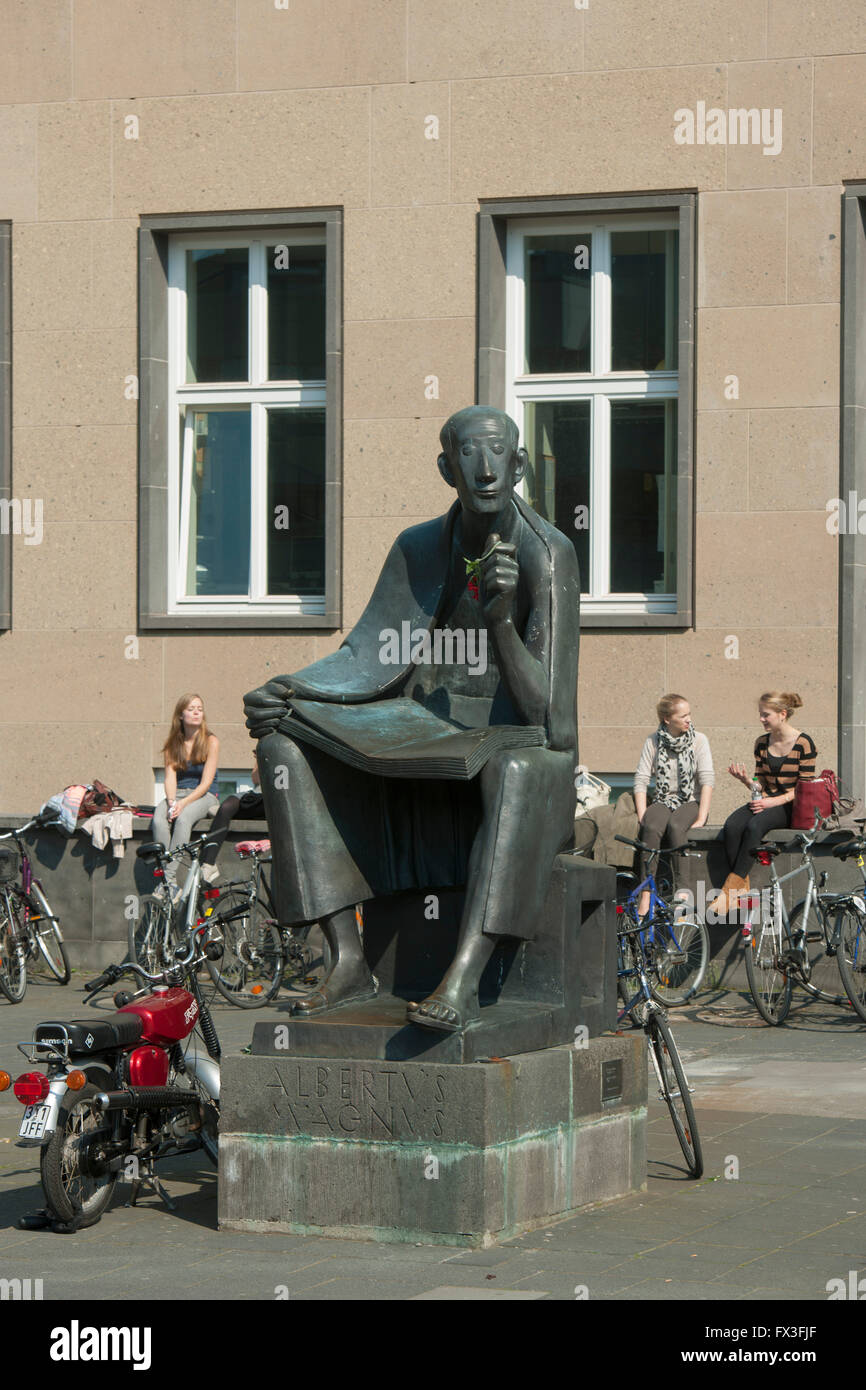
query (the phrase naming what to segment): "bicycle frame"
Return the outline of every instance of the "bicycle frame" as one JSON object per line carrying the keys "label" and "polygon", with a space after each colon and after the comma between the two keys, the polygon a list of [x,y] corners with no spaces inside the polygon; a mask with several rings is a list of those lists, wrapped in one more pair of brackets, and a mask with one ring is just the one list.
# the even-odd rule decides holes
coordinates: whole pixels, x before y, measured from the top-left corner
{"label": "bicycle frame", "polygon": [[[744,938],[754,931],[753,913],[756,907],[761,908],[761,893],[770,891],[773,899],[772,910],[772,929],[781,949],[782,936],[791,941],[790,920],[781,890],[782,885],[806,872],[809,880],[803,911],[803,931],[807,929],[813,902],[819,905],[819,894],[814,862],[811,858],[811,843],[803,849],[801,863],[784,875],[779,876],[776,870],[774,858],[770,860],[770,882],[769,889],[749,891],[748,900],[747,920],[743,930]],[[760,926],[764,931],[764,919],[761,913]]]}
{"label": "bicycle frame", "polygon": [[[633,889],[626,901],[626,913],[636,925],[640,925],[637,910],[637,904],[642,893],[646,891],[650,892],[650,902],[641,931],[641,944],[645,947],[647,943],[644,939],[644,932],[648,932],[648,942],[655,943],[656,912],[659,906],[668,907],[658,890],[653,870],[651,870],[646,878]],[[681,944],[674,929],[676,925],[676,911],[672,910],[670,923],[664,923],[670,931],[671,937],[677,950],[681,950]],[[667,851],[658,848],[649,856],[657,859]]]}

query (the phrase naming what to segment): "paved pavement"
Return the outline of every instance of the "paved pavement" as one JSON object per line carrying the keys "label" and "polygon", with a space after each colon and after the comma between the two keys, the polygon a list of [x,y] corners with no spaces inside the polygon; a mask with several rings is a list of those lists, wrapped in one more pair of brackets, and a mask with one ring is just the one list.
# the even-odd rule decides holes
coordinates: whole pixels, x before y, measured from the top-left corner
{"label": "paved pavement", "polygon": [[[99,1224],[70,1238],[15,1230],[17,1216],[40,1205],[37,1151],[13,1147],[21,1109],[10,1093],[0,1096],[0,1277],[42,1278],[44,1299],[138,1300],[169,1298],[343,1300],[590,1300],[828,1301],[828,1282],[866,1277],[866,1027],[852,1014],[798,997],[785,1028],[763,1026],[746,995],[706,995],[691,1008],[672,1011],[672,1023],[692,1080],[707,1169],[702,1181],[689,1180],[666,1112],[650,1086],[648,1190],[548,1226],[487,1251],[266,1234],[220,1233],[216,1227],[216,1174],[200,1154],[165,1163],[161,1175],[178,1207],[173,1215],[152,1195],[136,1210],[122,1206],[127,1190],[119,1185],[113,1206]],[[24,1066],[13,1045],[41,1018],[82,1016],[80,975],[66,989],[36,980],[19,1006],[0,1001],[0,1064],[15,1074]],[[240,1050],[265,1011],[244,1012],[219,1003],[215,1014],[224,1052]]]}

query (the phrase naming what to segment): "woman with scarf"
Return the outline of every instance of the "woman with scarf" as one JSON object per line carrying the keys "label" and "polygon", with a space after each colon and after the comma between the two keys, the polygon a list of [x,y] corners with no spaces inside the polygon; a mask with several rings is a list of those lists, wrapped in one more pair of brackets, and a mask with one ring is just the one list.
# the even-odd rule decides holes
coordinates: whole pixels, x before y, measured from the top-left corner
{"label": "woman with scarf", "polygon": [[[658,728],[645,742],[634,780],[634,800],[641,827],[639,838],[652,849],[661,848],[663,841],[670,848],[683,844],[688,829],[704,826],[707,822],[714,783],[714,771],[709,744],[705,735],[695,731],[688,701],[679,694],[667,694],[657,704]],[[642,916],[649,910],[650,894],[647,890],[641,894],[637,911]],[[655,800],[647,807],[647,791],[650,778],[655,774]],[[647,857],[643,855],[642,877],[647,877]]]}

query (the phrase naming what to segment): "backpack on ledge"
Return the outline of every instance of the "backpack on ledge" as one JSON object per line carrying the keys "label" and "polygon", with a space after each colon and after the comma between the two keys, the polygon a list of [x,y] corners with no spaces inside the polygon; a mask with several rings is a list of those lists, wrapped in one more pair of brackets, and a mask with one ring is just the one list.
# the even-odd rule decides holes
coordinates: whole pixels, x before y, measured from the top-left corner
{"label": "backpack on ledge", "polygon": [[125,804],[118,794],[96,779],[93,784],[88,786],[80,805],[78,816],[79,820],[86,819],[92,816],[105,813]]}

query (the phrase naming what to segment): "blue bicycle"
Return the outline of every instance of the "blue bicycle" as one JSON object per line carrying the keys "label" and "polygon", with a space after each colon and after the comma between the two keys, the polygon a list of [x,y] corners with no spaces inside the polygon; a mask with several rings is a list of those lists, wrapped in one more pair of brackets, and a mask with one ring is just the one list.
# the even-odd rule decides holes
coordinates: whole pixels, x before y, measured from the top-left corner
{"label": "blue bicycle", "polygon": [[[640,883],[635,874],[623,871],[617,873],[617,912],[642,932],[641,941],[645,951],[651,991],[655,999],[666,1005],[684,1004],[697,992],[704,980],[709,960],[709,936],[707,928],[691,911],[691,895],[685,890],[675,891],[672,877],[662,869],[657,880],[651,866],[648,876]],[[688,855],[693,847],[685,845],[670,849],[655,850],[639,841],[617,834],[616,840],[630,845],[648,855],[650,866],[661,855]],[[645,891],[650,893],[650,906],[643,920],[638,913],[640,895]]]}
{"label": "blue bicycle", "polygon": [[618,967],[618,989],[625,1004],[618,1016],[618,1024],[628,1016],[635,1025],[641,1027],[647,1035],[651,1060],[659,1085],[658,1096],[668,1107],[677,1137],[691,1175],[697,1180],[703,1173],[703,1156],[688,1081],[663,1008],[654,997],[644,938],[647,934],[641,927],[625,920],[627,924],[618,929],[619,962]]}

